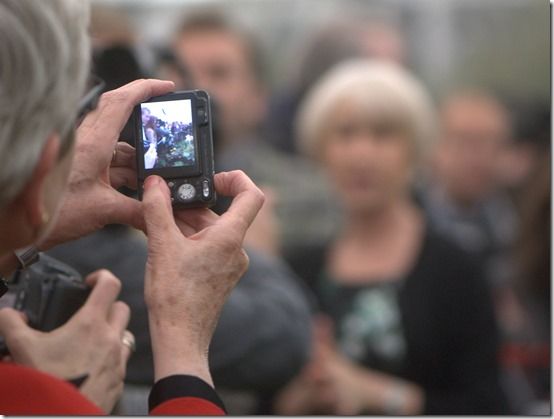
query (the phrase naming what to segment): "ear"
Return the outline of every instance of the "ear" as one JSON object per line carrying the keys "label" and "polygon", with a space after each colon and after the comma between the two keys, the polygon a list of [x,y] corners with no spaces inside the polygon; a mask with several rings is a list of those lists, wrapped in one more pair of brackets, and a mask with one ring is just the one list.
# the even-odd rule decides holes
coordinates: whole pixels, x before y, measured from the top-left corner
{"label": "ear", "polygon": [[41,228],[52,214],[48,214],[44,199],[45,195],[45,185],[47,177],[56,166],[58,159],[60,144],[60,138],[57,133],[53,133],[49,137],[44,146],[31,177],[17,198],[17,203],[25,215],[30,226],[37,230]]}

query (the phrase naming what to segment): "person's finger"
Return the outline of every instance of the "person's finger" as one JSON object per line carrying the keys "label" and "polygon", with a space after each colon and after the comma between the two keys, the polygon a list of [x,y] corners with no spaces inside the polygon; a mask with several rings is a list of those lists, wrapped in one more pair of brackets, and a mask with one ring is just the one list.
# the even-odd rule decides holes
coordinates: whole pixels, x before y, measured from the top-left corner
{"label": "person's finger", "polygon": [[122,342],[121,347],[122,355],[122,359],[124,363],[123,367],[125,370],[125,365],[132,354],[136,349],[136,341],[134,335],[128,330],[124,330],[122,333],[122,339],[121,337]]}
{"label": "person's finger", "polygon": [[137,188],[137,175],[136,171],[130,168],[126,167],[112,167],[109,172],[110,184],[113,188],[117,189],[123,186],[136,190]]}
{"label": "person's finger", "polygon": [[136,169],[136,163],[135,148],[131,146],[131,145],[124,141],[119,141],[116,145],[114,151],[113,157],[111,163],[111,168],[118,167],[124,167],[129,168]]}
{"label": "person's finger", "polygon": [[199,231],[199,230],[194,227],[186,222],[181,220],[175,219],[175,222],[177,226],[180,231],[185,237],[189,237],[193,235]]}
{"label": "person's finger", "polygon": [[220,218],[218,224],[223,225],[235,231],[241,241],[244,237],[248,228],[251,224],[264,203],[264,196],[260,189],[256,186],[244,172],[239,170],[237,171],[217,173],[214,180],[216,191],[223,196],[234,197],[230,207]]}
{"label": "person's finger", "polygon": [[320,314],[314,317],[314,340],[324,346],[330,348],[336,347],[336,343],[334,335],[334,327],[333,322],[331,318],[323,314]]}
{"label": "person's finger", "polygon": [[[97,109],[89,114],[83,121],[77,130],[81,133],[85,133],[89,130],[93,132],[98,131],[102,132],[102,138],[106,141],[94,143],[94,147],[110,147],[110,151],[123,128],[130,116],[133,109],[137,104],[146,100],[153,96],[162,95],[170,92],[175,88],[174,82],[151,79],[142,79],[130,83],[119,88],[105,93],[101,97]],[[97,136],[92,136],[91,140],[97,140]]]}
{"label": "person's finger", "polygon": [[10,350],[17,349],[12,347],[13,343],[13,339],[15,336],[19,336],[19,340],[27,333],[33,330],[27,324],[27,318],[23,313],[11,308],[4,308],[0,310],[0,335],[3,336],[7,345]]}
{"label": "person's finger", "polygon": [[314,352],[316,357],[321,360],[325,360],[331,358],[333,358],[337,350],[337,346],[334,334],[334,328],[332,320],[327,316],[320,314],[314,320],[314,331],[313,336]]}
{"label": "person's finger", "polygon": [[104,315],[107,320],[113,304],[117,298],[121,289],[121,283],[110,271],[103,269],[89,274],[85,280],[88,285],[93,287],[91,292],[87,300],[81,310],[89,310],[98,313],[97,315]]}
{"label": "person's finger", "polygon": [[260,189],[264,195],[265,200],[264,201],[264,207],[267,207],[272,209],[273,211],[279,202],[278,194],[276,190],[270,186],[264,185],[265,186],[260,186]]}
{"label": "person's finger", "polygon": [[126,364],[130,358],[133,352],[128,346],[124,345],[122,345],[121,348],[121,357],[124,364]]}
{"label": "person's finger", "polygon": [[[127,84],[104,95],[103,96],[110,99],[110,103],[117,105],[122,109],[130,112],[134,106],[152,97],[168,93],[174,90],[175,86],[174,82],[165,80],[147,79],[141,79]],[[120,121],[124,124],[126,123],[127,119]]]}
{"label": "person's finger", "polygon": [[[100,118],[101,110],[106,107],[117,107],[118,112],[113,116],[124,116],[116,118],[118,122],[122,124],[121,127],[126,123],[134,106],[152,97],[168,93],[174,90],[175,86],[174,82],[166,80],[150,79],[139,79],[113,90],[104,93],[101,97],[96,111],[89,114],[91,123]],[[88,120],[85,118],[84,124]]]}
{"label": "person's finger", "polygon": [[131,311],[128,305],[121,301],[116,301],[112,306],[109,314],[108,321],[111,326],[119,332],[123,332],[127,327],[130,320]]}
{"label": "person's finger", "polygon": [[[175,210],[174,212],[174,216],[177,223],[183,232],[188,236],[212,225],[219,219],[219,216],[211,210],[204,208],[193,208],[195,209]],[[184,227],[188,229],[187,231],[183,231]]]}
{"label": "person's finger", "polygon": [[117,191],[113,190],[113,199],[118,202],[112,206],[112,210],[109,215],[110,222],[114,224],[123,224],[131,226],[144,232],[146,231],[146,227],[143,212],[143,206],[138,200],[128,197]]}
{"label": "person's finger", "polygon": [[142,205],[145,223],[149,242],[152,240],[159,241],[163,241],[171,236],[177,229],[173,215],[170,198],[170,192],[164,180],[158,176],[149,176],[144,183],[144,189]]}
{"label": "person's finger", "polygon": [[21,312],[9,307],[0,309],[0,335],[5,337],[11,332],[15,331],[18,326],[27,326],[27,318],[24,313]]}

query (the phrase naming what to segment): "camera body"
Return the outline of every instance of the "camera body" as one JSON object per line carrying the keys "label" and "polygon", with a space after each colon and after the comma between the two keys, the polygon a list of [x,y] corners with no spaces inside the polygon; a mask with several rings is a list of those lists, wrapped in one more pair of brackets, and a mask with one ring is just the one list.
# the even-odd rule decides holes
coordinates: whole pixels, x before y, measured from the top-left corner
{"label": "camera body", "polygon": [[[31,327],[44,332],[50,331],[66,323],[80,307],[84,304],[90,293],[91,288],[85,284],[80,274],[69,266],[46,255],[41,254],[40,260],[24,270],[17,270],[9,284],[8,291],[0,300],[2,307],[10,306],[17,310],[24,312],[28,319],[28,323]],[[0,338],[0,355],[8,354],[4,341]]]}
{"label": "camera body", "polygon": [[177,92],[152,98],[138,105],[134,111],[138,183],[138,197],[142,200],[144,180],[150,175],[158,175],[165,180],[170,190],[172,205],[177,208],[209,207],[215,205],[216,197],[214,182],[213,141],[210,97],[207,92],[199,90]]}

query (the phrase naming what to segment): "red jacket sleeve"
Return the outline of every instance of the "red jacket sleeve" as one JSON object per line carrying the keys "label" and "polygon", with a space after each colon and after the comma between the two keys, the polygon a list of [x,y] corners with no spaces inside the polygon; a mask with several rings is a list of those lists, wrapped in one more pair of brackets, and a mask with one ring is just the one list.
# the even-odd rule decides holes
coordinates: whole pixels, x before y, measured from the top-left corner
{"label": "red jacket sleeve", "polygon": [[226,411],[224,405],[213,388],[198,377],[185,375],[172,375],[164,378],[156,382],[151,391],[149,398],[149,402],[150,414],[155,415],[225,415]]}
{"label": "red jacket sleeve", "polygon": [[215,404],[205,399],[194,397],[183,397],[179,398],[174,398],[162,403],[149,412],[152,415],[207,415],[212,416],[225,415],[225,411]]}
{"label": "red jacket sleeve", "polygon": [[9,363],[0,363],[0,414],[5,415],[102,415],[106,414],[101,409],[86,398],[71,384],[49,375],[27,367]]}
{"label": "red jacket sleeve", "polygon": [[[101,409],[85,397],[72,385],[55,377],[30,368],[14,364],[0,362],[0,415],[106,415]],[[226,415],[225,408],[214,389],[202,380],[194,376],[174,375],[158,381],[152,389],[149,399],[150,413],[154,415]]]}

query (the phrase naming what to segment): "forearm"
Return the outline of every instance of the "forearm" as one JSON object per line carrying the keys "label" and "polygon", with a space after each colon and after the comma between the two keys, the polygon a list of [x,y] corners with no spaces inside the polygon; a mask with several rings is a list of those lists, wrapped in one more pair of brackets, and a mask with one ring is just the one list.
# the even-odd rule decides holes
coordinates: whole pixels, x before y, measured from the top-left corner
{"label": "forearm", "polygon": [[215,391],[208,365],[207,352],[201,349],[194,338],[188,338],[182,327],[176,327],[170,324],[160,322],[150,314],[149,319],[154,361],[154,376],[155,382],[149,397],[149,406],[150,414],[155,415],[220,415],[226,413],[224,405]]}

